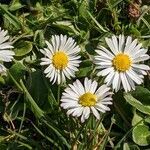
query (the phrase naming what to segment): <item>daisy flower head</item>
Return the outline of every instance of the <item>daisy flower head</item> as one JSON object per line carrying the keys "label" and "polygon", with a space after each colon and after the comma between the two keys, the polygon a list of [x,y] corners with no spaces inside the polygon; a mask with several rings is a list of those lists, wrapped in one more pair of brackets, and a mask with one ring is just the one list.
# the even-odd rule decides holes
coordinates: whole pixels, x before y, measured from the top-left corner
{"label": "daisy flower head", "polygon": [[112,104],[112,100],[111,95],[112,97],[112,92],[108,91],[111,89],[104,84],[98,88],[98,83],[87,78],[84,79],[84,84],[83,84],[78,80],[76,80],[73,84],[69,84],[69,87],[66,88],[62,95],[61,100],[61,106],[63,109],[67,109],[67,115],[71,115],[76,117],[80,117],[81,115],[81,122],[83,122],[90,117],[90,113],[93,113],[95,117],[99,120],[100,118],[100,112],[103,113],[110,110],[111,109],[107,106],[110,104]]}
{"label": "daisy flower head", "polygon": [[57,82],[59,84],[66,81],[66,78],[71,79],[71,77],[75,77],[75,72],[78,71],[79,63],[82,62],[78,59],[81,57],[77,54],[80,52],[80,48],[79,47],[76,43],[74,39],[70,37],[69,38],[65,35],[55,35],[51,37],[51,42],[46,41],[47,46],[48,47],[41,50],[41,52],[46,56],[42,58],[41,59],[41,65],[46,65],[47,67],[44,71],[44,72],[46,75],[46,77],[50,78],[50,82],[54,81],[53,82],[53,83]]}
{"label": "daisy flower head", "polygon": [[13,51],[9,50],[10,49],[14,47],[10,44],[13,44],[7,40],[9,40],[9,36],[7,35],[8,31],[7,30],[5,31],[0,28],[0,74],[4,74],[6,73],[6,69],[2,63],[4,62],[8,62],[12,61],[13,57],[15,54]]}
{"label": "daisy flower head", "polygon": [[105,78],[104,82],[109,86],[112,85],[112,87],[116,92],[122,87],[124,88],[125,92],[127,92],[135,89],[135,83],[139,85],[143,82],[144,75],[147,75],[146,71],[150,69],[150,67],[144,64],[139,63],[142,61],[148,60],[150,55],[146,54],[147,50],[148,49],[143,48],[141,42],[139,45],[137,39],[132,40],[132,39],[131,35],[126,38],[125,39],[124,35],[119,35],[117,38],[114,34],[111,38],[105,38],[107,44],[109,48],[110,49],[104,48],[106,47],[101,46],[99,50],[96,50],[97,54],[97,56],[95,56],[95,61],[96,67],[99,71],[97,75],[100,76],[104,76]]}

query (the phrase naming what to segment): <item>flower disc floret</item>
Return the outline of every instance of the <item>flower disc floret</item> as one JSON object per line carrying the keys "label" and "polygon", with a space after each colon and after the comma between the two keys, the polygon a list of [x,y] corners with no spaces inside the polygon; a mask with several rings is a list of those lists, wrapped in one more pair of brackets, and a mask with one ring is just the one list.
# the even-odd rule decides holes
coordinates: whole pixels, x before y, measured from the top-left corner
{"label": "flower disc floret", "polygon": [[117,55],[113,58],[112,62],[114,67],[117,71],[123,72],[127,70],[129,70],[129,69],[131,65],[131,61],[128,55],[124,54],[122,54],[122,53]]}
{"label": "flower disc floret", "polygon": [[64,52],[60,51],[57,52],[53,55],[52,62],[55,68],[61,70],[67,67],[68,63],[68,57]]}
{"label": "flower disc floret", "polygon": [[86,93],[79,97],[79,104],[81,104],[81,105],[86,107],[87,106],[94,106],[96,103],[96,95],[89,92]]}

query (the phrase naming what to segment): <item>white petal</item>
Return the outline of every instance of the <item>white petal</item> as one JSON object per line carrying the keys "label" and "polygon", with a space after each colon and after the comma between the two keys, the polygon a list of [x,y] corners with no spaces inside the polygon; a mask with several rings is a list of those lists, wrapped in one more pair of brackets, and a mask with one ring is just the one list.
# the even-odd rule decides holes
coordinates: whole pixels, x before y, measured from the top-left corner
{"label": "white petal", "polygon": [[120,78],[122,82],[123,87],[125,90],[125,92],[128,92],[128,86],[125,78],[124,73],[121,72],[120,74]]}
{"label": "white petal", "polygon": [[47,45],[49,49],[51,54],[54,54],[54,49],[51,44],[47,41],[44,42],[47,44]]}
{"label": "white petal", "polygon": [[124,45],[125,43],[125,39],[124,35],[119,35],[119,51],[123,52]]}
{"label": "white petal", "polygon": [[118,41],[115,35],[112,36],[112,41],[115,49],[118,53],[119,51],[119,47],[118,49],[119,44],[118,46]]}
{"label": "white petal", "polygon": [[143,48],[137,51],[134,51],[133,55],[132,53],[132,58],[135,59],[145,54],[148,50],[149,49],[145,49]]}
{"label": "white petal", "polygon": [[132,50],[134,50],[137,44],[137,39],[135,39],[130,45],[126,51],[128,54],[132,54]]}
{"label": "white petal", "polygon": [[113,56],[109,55],[103,51],[99,50],[96,50],[97,54],[99,54],[99,56],[104,57],[102,58],[112,60]]}
{"label": "white petal", "polygon": [[140,44],[136,45],[135,48],[130,51],[130,53],[133,57],[137,51],[138,52],[142,46],[141,42]]}
{"label": "white petal", "polygon": [[4,65],[0,64],[0,74],[2,75],[6,75],[6,69]]}
{"label": "white petal", "polygon": [[118,88],[119,76],[119,75],[118,71],[116,71],[114,77],[113,82],[112,86],[113,84],[113,90],[114,88],[116,92]]}
{"label": "white petal", "polygon": [[132,64],[132,67],[143,70],[150,70],[150,67],[146,65],[142,64]]}
{"label": "white petal", "polygon": [[110,111],[110,108],[100,103],[96,104],[102,109],[106,111]]}
{"label": "white petal", "polygon": [[113,71],[109,74],[108,74],[104,81],[107,85],[108,86],[112,84],[115,72]]}
{"label": "white petal", "polygon": [[96,75],[101,76],[105,76],[109,74],[110,72],[114,71],[114,68],[113,67],[109,67],[105,69],[97,73],[99,74]]}
{"label": "white petal", "polygon": [[100,115],[96,109],[92,106],[91,109],[95,117],[99,120],[100,119]]}
{"label": "white petal", "polygon": [[148,60],[150,57],[150,56],[146,54],[144,55],[143,55],[139,57],[132,60],[133,63],[135,63]]}
{"label": "white petal", "polygon": [[110,59],[114,57],[114,54],[109,51],[109,50],[102,46],[100,46],[100,49],[108,55]]}
{"label": "white petal", "polygon": [[131,69],[127,71],[126,70],[127,75],[135,82],[138,84],[141,84],[142,83],[142,79],[137,75],[139,74],[137,74]]}
{"label": "white petal", "polygon": [[90,108],[89,107],[85,107],[83,111],[84,118],[87,119],[89,118],[90,112]]}
{"label": "white petal", "polygon": [[96,81],[93,81],[89,90],[90,92],[94,94],[97,88],[98,84]]}
{"label": "white petal", "polygon": [[111,39],[107,38],[105,38],[105,40],[107,44],[111,50],[115,55],[118,54],[118,50],[116,49],[115,48],[113,43]]}
{"label": "white petal", "polygon": [[129,47],[132,41],[132,37],[130,36],[128,36],[126,40],[126,42],[124,52],[127,52],[129,49]]}

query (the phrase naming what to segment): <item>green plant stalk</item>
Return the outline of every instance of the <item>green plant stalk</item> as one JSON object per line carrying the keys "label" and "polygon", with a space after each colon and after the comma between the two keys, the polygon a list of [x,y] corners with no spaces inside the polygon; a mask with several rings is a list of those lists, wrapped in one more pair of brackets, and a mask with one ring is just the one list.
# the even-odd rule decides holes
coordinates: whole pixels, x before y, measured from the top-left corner
{"label": "green plant stalk", "polygon": [[77,135],[73,141],[72,144],[72,148],[77,142],[77,141],[79,138],[82,132],[91,119],[90,118],[89,116],[88,120],[86,120],[79,130],[78,134]]}
{"label": "green plant stalk", "polygon": [[28,102],[31,106],[32,110],[34,113],[36,117],[40,119],[42,117],[44,117],[44,113],[39,107],[31,96],[27,89],[26,88],[22,80],[21,79],[20,84],[21,86],[25,95],[28,100]]}
{"label": "green plant stalk", "polygon": [[93,141],[94,137],[96,134],[98,128],[102,122],[104,117],[104,115],[102,115],[101,119],[98,121],[97,122],[95,126],[94,130],[92,134],[92,136],[89,142],[90,143]]}
{"label": "green plant stalk", "polygon": [[92,15],[88,10],[87,12],[88,14],[91,18],[101,31],[105,32],[109,32],[103,28],[98,22]]}
{"label": "green plant stalk", "polygon": [[29,149],[30,150],[32,150],[32,147],[28,144],[24,143],[20,141],[17,141],[15,142]]}
{"label": "green plant stalk", "polygon": [[20,134],[22,127],[25,116],[26,110],[26,103],[24,103],[23,115],[21,121],[19,129],[18,133],[19,132]]}
{"label": "green plant stalk", "polygon": [[56,146],[57,148],[61,149],[59,145],[53,140],[49,137],[45,135],[44,134],[41,130],[37,127],[36,126],[32,121],[31,123],[38,133],[43,137]]}
{"label": "green plant stalk", "polygon": [[42,119],[42,122],[46,124],[50,129],[54,131],[59,138],[68,148],[69,150],[71,147],[61,133],[55,128],[46,121],[47,120]]}
{"label": "green plant stalk", "polygon": [[8,74],[17,87],[22,93],[23,91],[23,90],[19,83],[16,81],[9,71],[7,71]]}
{"label": "green plant stalk", "polygon": [[[108,131],[105,136],[104,141],[102,145],[102,148],[100,149],[105,150],[106,145],[108,141],[109,140],[112,147],[113,149],[114,145],[112,142],[110,137],[109,136],[113,123],[112,121],[111,124],[108,130]],[[102,123],[102,128],[106,131],[105,127],[104,127]]]}

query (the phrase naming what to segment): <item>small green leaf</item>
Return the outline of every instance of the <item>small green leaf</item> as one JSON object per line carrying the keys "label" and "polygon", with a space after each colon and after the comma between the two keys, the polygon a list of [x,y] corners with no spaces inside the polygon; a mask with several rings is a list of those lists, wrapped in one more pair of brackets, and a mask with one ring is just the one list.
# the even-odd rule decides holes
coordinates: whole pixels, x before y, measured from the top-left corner
{"label": "small green leaf", "polygon": [[150,144],[150,131],[148,126],[144,125],[138,125],[138,126],[134,128],[132,133],[133,141],[139,145],[142,146],[146,146]]}
{"label": "small green leaf", "polygon": [[36,32],[35,30],[34,38],[34,42],[36,42],[40,47],[44,47],[45,43],[44,37],[44,33],[43,30],[37,30]]}
{"label": "small green leaf", "polygon": [[59,28],[73,33],[77,35],[81,34],[79,32],[74,26],[71,22],[67,21],[55,21],[57,22],[53,23],[53,25]]}
{"label": "small green leaf", "polygon": [[[132,126],[134,126],[143,119],[135,110],[134,115],[132,121]],[[142,125],[142,122],[141,123]]]}
{"label": "small green leaf", "polygon": [[15,56],[23,56],[27,54],[31,51],[33,47],[32,42],[26,41],[21,40],[21,41],[18,42],[14,44],[15,50],[14,48]]}
{"label": "small green leaf", "polygon": [[149,105],[150,107],[150,91],[147,89],[143,87],[139,86],[138,86],[135,91],[132,92],[132,95],[141,102],[146,105]]}
{"label": "small green leaf", "polygon": [[14,4],[13,2],[9,8],[10,11],[15,11],[25,6],[23,5],[19,2],[15,2]]}
{"label": "small green leaf", "polygon": [[77,73],[77,77],[84,77],[88,75],[86,74],[89,74],[92,70],[92,68],[90,67],[84,67],[86,68],[81,68]]}
{"label": "small green leaf", "polygon": [[128,143],[124,143],[123,148],[123,150],[130,150],[129,144]]}
{"label": "small green leaf", "polygon": [[0,78],[0,84],[4,85],[5,83],[5,81],[3,77],[1,75]]}
{"label": "small green leaf", "polygon": [[25,74],[26,70],[27,70],[25,66],[19,62],[16,62],[9,70],[9,73],[10,71],[11,75],[13,75],[13,77],[17,80],[15,81],[19,81],[22,77],[23,79],[23,77]]}
{"label": "small green leaf", "polygon": [[125,94],[124,97],[125,98],[127,102],[140,111],[146,114],[150,115],[150,105],[147,105],[136,99],[130,94]]}

